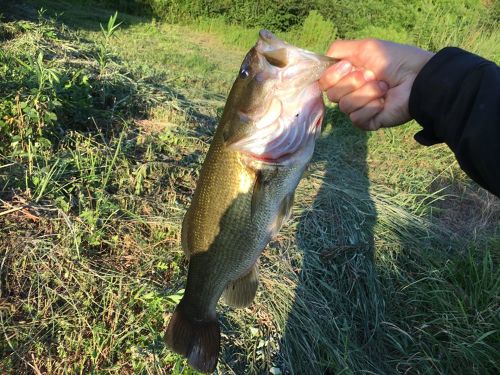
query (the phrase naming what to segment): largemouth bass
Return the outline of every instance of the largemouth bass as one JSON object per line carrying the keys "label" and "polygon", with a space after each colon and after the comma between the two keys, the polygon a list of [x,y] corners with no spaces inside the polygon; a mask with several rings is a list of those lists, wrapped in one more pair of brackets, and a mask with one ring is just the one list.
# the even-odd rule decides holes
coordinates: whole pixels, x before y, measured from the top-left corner
{"label": "largemouth bass", "polygon": [[264,248],[290,216],[295,190],[311,158],[324,115],[324,104],[317,80],[324,70],[334,63],[333,59],[292,46],[280,40],[267,30],[261,30],[256,44],[246,55],[230,92],[223,114],[204,162],[193,198],[182,224],[182,246],[189,259],[188,277],[184,295],[170,320],[166,333],[166,342],[171,349],[185,356],[192,367],[203,372],[212,372],[216,368],[220,344],[220,331],[216,313],[216,306],[222,294],[228,306],[245,307],[253,301],[258,285],[257,261]]}

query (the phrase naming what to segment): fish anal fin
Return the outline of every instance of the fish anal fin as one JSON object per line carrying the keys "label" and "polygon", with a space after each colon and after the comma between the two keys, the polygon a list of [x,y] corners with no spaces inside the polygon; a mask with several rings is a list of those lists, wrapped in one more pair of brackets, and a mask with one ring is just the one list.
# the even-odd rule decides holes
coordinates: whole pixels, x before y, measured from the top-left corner
{"label": "fish anal fin", "polygon": [[165,340],[168,347],[177,353],[182,355],[188,359],[188,364],[197,370],[206,373],[212,373],[215,369],[217,364],[220,347],[220,330],[218,321],[216,319],[211,321],[199,321],[192,319],[183,311],[181,303],[177,307],[171,318],[165,334]]}
{"label": "fish anal fin", "polygon": [[229,283],[224,292],[223,295],[225,302],[230,306],[240,308],[248,306],[252,303],[255,297],[259,282],[258,275],[258,266],[256,262],[250,270],[250,271],[241,277]]}

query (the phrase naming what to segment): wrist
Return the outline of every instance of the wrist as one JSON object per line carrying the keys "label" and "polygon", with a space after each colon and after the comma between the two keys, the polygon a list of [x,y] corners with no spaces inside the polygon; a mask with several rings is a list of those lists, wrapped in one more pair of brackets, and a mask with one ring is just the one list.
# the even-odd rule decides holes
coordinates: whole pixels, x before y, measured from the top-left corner
{"label": "wrist", "polygon": [[419,55],[417,68],[415,72],[416,75],[418,75],[423,68],[431,59],[435,54],[435,53],[428,51],[424,50],[420,50],[421,52]]}

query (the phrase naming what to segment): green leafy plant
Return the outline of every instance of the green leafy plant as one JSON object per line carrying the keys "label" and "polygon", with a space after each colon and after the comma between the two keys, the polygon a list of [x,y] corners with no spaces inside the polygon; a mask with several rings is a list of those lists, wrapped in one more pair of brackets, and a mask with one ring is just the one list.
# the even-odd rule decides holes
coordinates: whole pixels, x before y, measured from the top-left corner
{"label": "green leafy plant", "polygon": [[[499,48],[481,15],[480,1],[436,0],[416,8],[417,1],[363,2],[304,0],[296,10],[297,1],[155,1],[177,25],[167,23],[156,13],[156,20],[121,13],[130,28],[117,30],[118,20],[95,18],[119,9],[147,7],[154,0],[45,0],[46,11],[37,19],[36,5],[41,0],[25,0],[22,20],[0,23],[0,367],[4,373],[195,374],[185,360],[165,347],[164,329],[182,295],[188,266],[181,245],[181,224],[228,92],[247,48],[254,44],[259,27],[283,22],[279,36],[310,49],[323,50],[333,37],[385,36],[436,48],[450,42],[497,57]],[[262,255],[258,296],[250,308],[236,311],[219,304],[223,346],[217,372],[223,374],[395,373],[450,374],[494,373],[499,366],[496,347],[499,340],[498,204],[491,196],[468,181],[445,146],[419,147],[412,138],[419,125],[413,124],[370,134],[356,130],[334,106],[328,106],[313,160],[296,193],[293,217]],[[97,57],[103,42],[108,42],[101,66]],[[445,18],[444,6],[453,8]],[[52,13],[65,11],[52,20]]]}
{"label": "green leafy plant", "polygon": [[97,61],[99,66],[100,74],[101,75],[105,74],[106,68],[109,63],[111,55],[111,45],[110,43],[111,39],[121,24],[121,22],[116,25],[116,20],[119,12],[115,12],[115,14],[110,17],[107,24],[105,29],[101,23],[100,25],[102,40],[98,44]]}

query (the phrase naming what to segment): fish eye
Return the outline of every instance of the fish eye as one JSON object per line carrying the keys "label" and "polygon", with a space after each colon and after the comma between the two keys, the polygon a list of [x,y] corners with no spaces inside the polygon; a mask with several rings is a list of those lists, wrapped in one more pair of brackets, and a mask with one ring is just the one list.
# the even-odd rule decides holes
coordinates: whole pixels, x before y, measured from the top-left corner
{"label": "fish eye", "polygon": [[239,73],[239,77],[243,79],[247,78],[249,76],[249,72],[246,68],[242,68]]}

